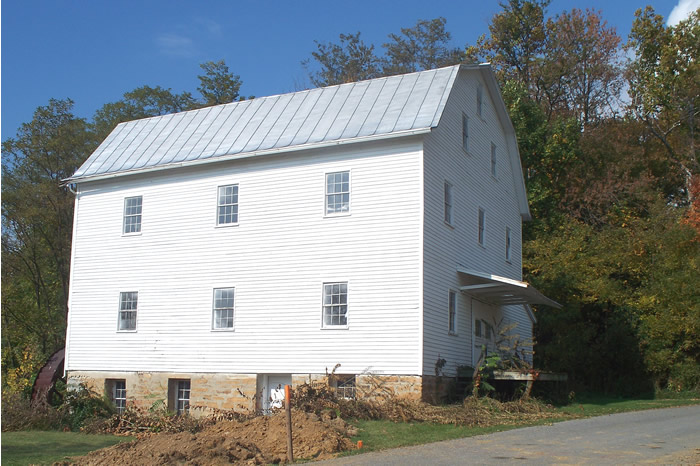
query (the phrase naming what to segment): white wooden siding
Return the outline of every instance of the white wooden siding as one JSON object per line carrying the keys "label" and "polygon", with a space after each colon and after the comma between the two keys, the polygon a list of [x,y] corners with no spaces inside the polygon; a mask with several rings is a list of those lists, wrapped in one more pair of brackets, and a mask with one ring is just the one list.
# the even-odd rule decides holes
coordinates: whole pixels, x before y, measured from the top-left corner
{"label": "white wooden siding", "polygon": [[[419,138],[404,138],[400,141],[356,145],[351,148],[319,150],[191,168],[81,184],[74,238],[67,360],[66,370],[264,373],[322,373],[340,362],[343,373],[373,372],[395,374],[420,374],[421,211],[422,150]],[[322,282],[348,281],[348,330],[321,329]],[[351,170],[351,215],[324,219],[325,172]],[[236,287],[234,332],[211,331],[213,288]],[[216,228],[217,186],[239,184],[239,225]],[[139,291],[137,332],[117,333],[119,291]],[[136,195],[144,196],[141,235],[122,236],[123,198]]]}
{"label": "white wooden siding", "polygon": [[[424,139],[424,225],[423,368],[424,374],[433,374],[435,361],[440,357],[446,359],[445,374],[454,375],[457,365],[472,364],[471,297],[461,293],[458,319],[459,330],[457,336],[448,335],[448,290],[461,285],[456,270],[458,266],[521,280],[521,218],[517,201],[513,176],[523,176],[519,173],[513,174],[509,161],[508,145],[487,88],[484,84],[482,116],[478,116],[476,109],[477,85],[482,81],[478,72],[461,72],[457,78],[438,127]],[[453,185],[453,216],[452,227],[443,222],[443,188],[445,180]],[[465,153],[462,147],[462,111],[469,117],[469,153]],[[485,239],[483,247],[478,244],[478,207],[485,209]],[[498,153],[498,178],[491,177],[491,143],[496,145]],[[511,262],[505,260],[505,227],[511,229]],[[517,311],[508,316],[521,320]]]}

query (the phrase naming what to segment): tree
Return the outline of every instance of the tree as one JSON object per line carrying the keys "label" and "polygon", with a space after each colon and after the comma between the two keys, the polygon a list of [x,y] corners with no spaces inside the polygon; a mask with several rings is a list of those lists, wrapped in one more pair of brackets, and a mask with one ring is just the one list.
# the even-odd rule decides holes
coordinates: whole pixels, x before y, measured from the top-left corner
{"label": "tree", "polygon": [[142,86],[124,94],[121,100],[106,104],[96,111],[93,119],[96,133],[99,140],[104,139],[114,128],[119,123],[132,120],[188,110],[196,107],[197,102],[188,91],[180,94],[173,93],[171,89],[166,89],[159,87]]}
{"label": "tree", "polygon": [[619,60],[619,51],[620,40],[613,27],[608,27],[600,13],[590,10],[582,11],[575,8],[569,12],[565,12],[547,22],[545,55],[540,78],[542,82],[540,86],[547,98],[550,108],[554,110],[558,109],[576,117],[585,128],[590,122],[599,121],[607,111],[617,104],[622,84],[621,66]]}
{"label": "tree", "polygon": [[96,146],[95,138],[86,121],[73,115],[71,100],[52,100],[45,106],[40,107],[35,111],[32,121],[21,126],[15,138],[8,139],[2,143],[2,258],[3,367],[12,362],[28,343],[34,343],[45,356],[61,347],[64,341],[67,306],[74,197],[67,187],[61,187],[61,180],[70,177]]}
{"label": "tree", "polygon": [[[327,86],[346,83],[375,78],[381,75],[380,59],[374,54],[374,45],[367,45],[360,39],[360,31],[355,34],[339,34],[340,44],[315,42],[317,50],[312,53],[312,57],[321,68],[317,71],[309,71],[309,75],[312,83],[317,86]],[[309,70],[311,63],[308,59],[301,63]]]}
{"label": "tree", "polygon": [[482,54],[489,59],[501,77],[502,82],[512,80],[521,83],[539,101],[539,97],[536,91],[537,81],[537,68],[545,49],[546,39],[545,12],[551,0],[508,0],[508,3],[499,3],[503,11],[494,16],[489,26],[490,37],[481,41]]}
{"label": "tree", "polygon": [[697,60],[700,49],[700,9],[696,10],[685,20],[675,26],[665,27],[662,16],[656,14],[651,7],[637,11],[627,47],[636,54],[629,66],[627,72],[631,101],[630,110],[634,116],[644,123],[651,135],[661,143],[669,160],[683,179],[675,200],[678,204],[692,203],[692,184],[694,175],[700,172],[697,152],[699,132],[700,92],[700,65]]}
{"label": "tree", "polygon": [[386,54],[382,71],[384,75],[400,74],[436,68],[460,63],[466,58],[463,49],[449,47],[451,35],[445,28],[446,18],[440,17],[430,20],[419,20],[413,28],[401,28],[401,34],[389,34],[390,42],[383,44]]}
{"label": "tree", "polygon": [[200,65],[206,74],[198,76],[201,85],[196,89],[201,93],[203,101],[203,107],[222,104],[233,102],[240,99],[239,93],[242,83],[240,76],[233,74],[223,60],[216,62],[210,61]]}

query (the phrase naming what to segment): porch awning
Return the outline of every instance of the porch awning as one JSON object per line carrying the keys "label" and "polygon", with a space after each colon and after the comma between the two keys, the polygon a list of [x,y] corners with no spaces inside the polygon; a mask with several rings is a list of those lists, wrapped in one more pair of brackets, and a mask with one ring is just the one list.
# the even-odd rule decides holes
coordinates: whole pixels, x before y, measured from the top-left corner
{"label": "porch awning", "polygon": [[471,295],[480,300],[493,304],[500,305],[523,304],[544,304],[559,309],[563,308],[560,304],[544,295],[532,286],[525,282],[480,272],[463,268],[456,269],[462,276],[467,285],[460,287],[460,291]]}

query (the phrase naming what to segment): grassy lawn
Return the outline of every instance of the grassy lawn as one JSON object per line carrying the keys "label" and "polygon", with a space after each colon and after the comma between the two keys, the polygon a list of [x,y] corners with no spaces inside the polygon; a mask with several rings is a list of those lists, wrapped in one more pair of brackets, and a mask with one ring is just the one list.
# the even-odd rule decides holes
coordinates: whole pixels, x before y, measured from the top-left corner
{"label": "grassy lawn", "polygon": [[43,431],[27,431],[25,432],[3,432],[1,437],[2,465],[6,466],[37,464],[50,464],[55,461],[63,461],[66,457],[82,455],[94,450],[131,440],[130,438],[107,435],[89,435],[71,432]]}
{"label": "grassy lawn", "polygon": [[700,399],[625,399],[605,397],[587,397],[579,401],[556,409],[572,416],[568,418],[543,420],[532,422],[524,422],[518,425],[501,425],[489,427],[472,427],[423,423],[394,423],[390,421],[354,421],[360,432],[352,441],[363,440],[363,449],[349,452],[346,454],[357,454],[363,452],[421,444],[472,436],[480,435],[527,426],[547,424],[572,419],[641,410],[700,404]]}
{"label": "grassy lawn", "polygon": [[700,399],[694,398],[684,399],[680,398],[676,399],[629,399],[605,397],[593,397],[589,396],[565,406],[557,408],[562,412],[583,417],[604,415],[632,411],[680,406],[693,405],[700,404]]}
{"label": "grassy lawn", "polygon": [[[130,438],[105,435],[90,435],[68,432],[55,432],[32,431],[28,432],[2,432],[2,465],[50,464],[55,461],[62,461],[68,457],[77,456],[121,442],[130,441]],[[488,427],[472,427],[423,423],[396,423],[389,421],[354,421],[359,431],[354,441],[363,440],[363,450],[355,450],[345,454],[351,454],[426,443],[485,434],[532,425],[545,424],[567,419],[544,419],[533,422],[524,422],[518,425],[500,425]],[[566,406],[560,407],[556,410],[570,415],[569,419],[649,409],[700,404],[700,399],[626,399],[598,397],[587,397]]]}

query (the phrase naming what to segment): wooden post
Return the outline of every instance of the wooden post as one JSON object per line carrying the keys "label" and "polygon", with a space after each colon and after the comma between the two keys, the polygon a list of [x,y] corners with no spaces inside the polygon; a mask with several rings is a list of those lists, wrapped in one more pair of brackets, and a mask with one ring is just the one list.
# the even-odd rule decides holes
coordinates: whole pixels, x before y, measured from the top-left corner
{"label": "wooden post", "polygon": [[292,435],[291,403],[291,389],[290,385],[285,385],[285,409],[286,413],[287,435],[287,447],[288,451],[287,456],[290,463],[294,462],[293,450]]}

